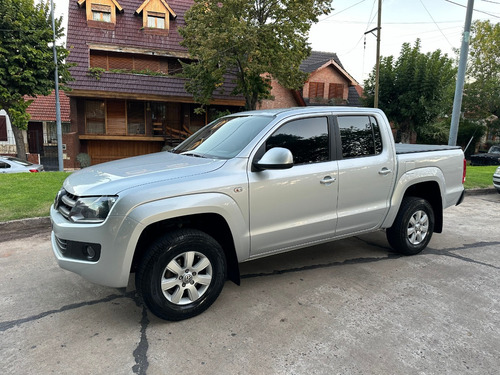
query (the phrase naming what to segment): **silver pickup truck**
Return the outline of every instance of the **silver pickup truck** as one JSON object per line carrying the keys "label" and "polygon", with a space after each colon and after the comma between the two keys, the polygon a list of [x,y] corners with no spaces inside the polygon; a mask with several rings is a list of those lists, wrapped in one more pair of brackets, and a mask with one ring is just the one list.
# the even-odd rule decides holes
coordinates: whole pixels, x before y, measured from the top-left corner
{"label": "silver pickup truck", "polygon": [[442,232],[444,208],[460,204],[464,196],[465,162],[459,147],[419,145],[395,145],[389,123],[383,112],[378,109],[334,107],[301,108],[245,112],[220,118],[203,128],[171,151],[152,154],[96,165],[74,173],[66,179],[51,208],[53,251],[60,266],[96,283],[112,287],[126,287],[131,273],[135,273],[135,285],[145,304],[158,317],[169,320],[181,320],[200,314],[215,301],[227,278],[239,284],[239,263],[250,260],[376,230],[385,230],[389,243],[395,251],[410,255],[419,253],[427,246],[434,232]]}

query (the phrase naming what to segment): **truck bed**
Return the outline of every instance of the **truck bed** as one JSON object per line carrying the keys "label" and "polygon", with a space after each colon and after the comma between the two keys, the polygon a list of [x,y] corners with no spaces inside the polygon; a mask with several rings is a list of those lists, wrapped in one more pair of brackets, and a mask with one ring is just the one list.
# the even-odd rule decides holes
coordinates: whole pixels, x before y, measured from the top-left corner
{"label": "truck bed", "polygon": [[460,149],[460,146],[438,145],[416,144],[408,144],[396,143],[395,146],[396,150],[396,154],[405,154],[425,152],[440,151]]}

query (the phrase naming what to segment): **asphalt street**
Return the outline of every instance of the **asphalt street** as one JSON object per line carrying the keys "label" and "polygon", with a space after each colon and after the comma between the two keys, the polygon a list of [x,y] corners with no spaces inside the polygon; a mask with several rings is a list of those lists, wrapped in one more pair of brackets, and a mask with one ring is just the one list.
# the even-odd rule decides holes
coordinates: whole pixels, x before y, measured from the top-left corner
{"label": "asphalt street", "polygon": [[46,224],[33,231],[17,231],[16,235],[0,234],[0,374],[338,374],[499,374],[500,365],[500,194],[467,196],[462,205],[445,210],[444,232],[434,236],[427,250],[417,256],[405,257],[390,252],[383,232],[355,237],[243,264],[241,287],[227,282],[221,295],[212,307],[200,316],[182,322],[170,323],[156,318],[139,303],[132,284],[125,290],[100,287],[58,267],[50,247],[50,229]]}

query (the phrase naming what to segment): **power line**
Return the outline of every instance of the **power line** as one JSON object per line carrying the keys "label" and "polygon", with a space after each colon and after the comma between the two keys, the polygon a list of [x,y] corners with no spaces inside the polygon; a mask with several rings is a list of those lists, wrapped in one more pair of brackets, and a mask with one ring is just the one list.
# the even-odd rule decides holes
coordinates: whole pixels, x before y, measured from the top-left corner
{"label": "power line", "polygon": [[439,26],[435,21],[431,14],[425,5],[422,0],[420,0],[420,2],[434,23],[445,39],[452,48],[453,48],[453,46],[448,39]]}
{"label": "power line", "polygon": [[323,19],[317,22],[321,22],[326,20],[334,16],[336,16],[341,13],[350,9],[362,3],[367,0],[362,0],[346,8],[328,16]]}
{"label": "power line", "polygon": [[[438,21],[434,22],[430,21],[417,21],[395,22],[385,22],[384,20],[384,25],[403,25],[424,24],[436,24],[434,23],[441,24],[458,23],[462,24],[464,20],[457,20],[453,21],[451,20],[449,21]],[[365,22],[363,21],[340,20],[330,20],[326,22],[329,23],[338,23],[361,24],[365,24]],[[368,29],[368,25],[372,23],[374,18],[376,17],[377,13],[375,13],[375,14],[372,18],[367,25],[366,30]]]}
{"label": "power line", "polygon": [[[476,9],[474,9],[475,12],[482,13],[495,18],[500,18],[500,17],[491,13],[490,13]],[[467,8],[466,6],[455,2],[450,0],[445,0],[445,1],[458,6],[465,8]]]}

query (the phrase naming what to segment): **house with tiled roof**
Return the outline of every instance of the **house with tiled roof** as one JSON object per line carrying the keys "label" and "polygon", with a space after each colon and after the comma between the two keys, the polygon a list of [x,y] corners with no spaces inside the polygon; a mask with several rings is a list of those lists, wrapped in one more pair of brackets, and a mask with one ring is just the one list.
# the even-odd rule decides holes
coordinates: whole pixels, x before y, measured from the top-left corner
{"label": "house with tiled roof", "polygon": [[[23,132],[23,136],[28,160],[35,163],[39,163],[43,164],[46,170],[58,170],[56,111],[56,104],[55,93],[53,90],[50,95],[33,97],[25,96],[23,100],[32,101],[26,111],[30,115],[27,130]],[[10,121],[5,110],[0,110],[0,154],[16,156],[16,145]],[[70,110],[69,99],[61,90],[59,94],[61,121],[63,133],[63,148],[69,145],[71,147],[74,141],[74,134],[71,134],[70,127]],[[73,160],[64,152],[64,168],[76,168],[76,160]]]}
{"label": "house with tiled roof", "polygon": [[225,110],[238,111],[244,104],[244,99],[228,95],[232,90],[231,83],[225,86],[224,92],[216,93],[208,110],[203,116],[194,112],[198,106],[184,88],[185,80],[176,75],[182,71],[181,62],[190,62],[190,57],[186,49],[180,45],[181,37],[178,31],[185,23],[184,14],[192,4],[192,0],[70,0],[68,16],[67,47],[70,52],[67,61],[76,65],[70,69],[75,80],[69,84],[72,90],[66,93],[70,99],[72,131],[77,135],[78,145],[71,151],[73,156],[79,153],[88,153],[93,164],[125,157],[160,151],[163,147],[175,144],[210,121],[212,113]]}
{"label": "house with tiled roof", "polygon": [[262,109],[300,106],[315,105],[337,105],[360,106],[360,95],[362,89],[357,82],[346,70],[335,53],[312,51],[309,57],[302,62],[300,66],[301,71],[309,74],[308,79],[301,90],[289,90],[284,88],[276,81],[272,79],[272,89],[271,94],[274,99],[264,100],[259,104]]}
{"label": "house with tiled roof", "polygon": [[[26,135],[27,135],[27,150],[30,155],[37,155],[38,159],[33,161],[43,164],[46,170],[58,170],[56,108],[56,100],[54,89],[51,94],[47,96],[40,96],[33,98],[25,96],[25,100],[33,100],[25,112],[30,114]],[[65,168],[77,168],[76,159],[69,156],[66,151],[68,147],[71,149],[75,141],[75,135],[71,133],[70,126],[70,106],[69,99],[63,91],[59,91],[59,100],[62,130],[63,134],[63,160]]]}

